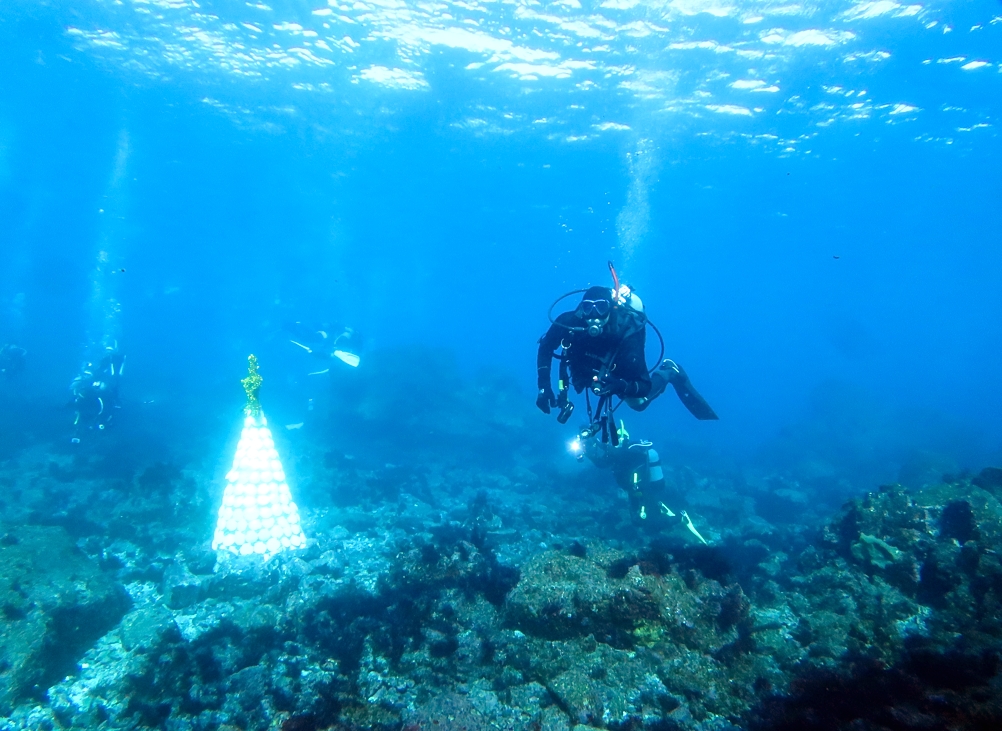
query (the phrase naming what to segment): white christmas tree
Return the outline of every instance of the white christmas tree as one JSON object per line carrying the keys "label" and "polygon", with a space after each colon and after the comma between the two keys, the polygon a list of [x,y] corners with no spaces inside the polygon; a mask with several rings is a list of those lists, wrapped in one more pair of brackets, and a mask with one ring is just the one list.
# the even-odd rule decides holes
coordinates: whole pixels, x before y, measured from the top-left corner
{"label": "white christmas tree", "polygon": [[260,555],[266,560],[283,551],[303,548],[306,541],[300,523],[299,511],[292,497],[279,456],[258,399],[258,393],[263,380],[259,374],[256,356],[250,355],[249,360],[249,376],[241,381],[247,394],[244,423],[231,469],[226,476],[227,483],[219,512],[212,546],[214,550],[245,556]]}

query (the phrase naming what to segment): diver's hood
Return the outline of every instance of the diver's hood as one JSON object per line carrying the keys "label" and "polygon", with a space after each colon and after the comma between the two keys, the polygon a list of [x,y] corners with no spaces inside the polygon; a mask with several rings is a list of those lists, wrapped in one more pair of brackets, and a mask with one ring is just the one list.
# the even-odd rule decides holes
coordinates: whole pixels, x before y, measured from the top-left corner
{"label": "diver's hood", "polygon": [[586,291],[582,297],[582,302],[589,300],[605,300],[609,302],[611,309],[612,301],[612,292],[610,288],[602,286],[593,286],[586,290]]}
{"label": "diver's hood", "polygon": [[595,337],[601,334],[608,323],[612,310],[612,292],[609,288],[600,286],[594,286],[587,289],[582,298],[582,302],[603,300],[608,303],[608,309],[606,315],[602,317],[586,317],[579,303],[576,313],[578,317],[584,318],[587,324],[586,331],[590,336]]}

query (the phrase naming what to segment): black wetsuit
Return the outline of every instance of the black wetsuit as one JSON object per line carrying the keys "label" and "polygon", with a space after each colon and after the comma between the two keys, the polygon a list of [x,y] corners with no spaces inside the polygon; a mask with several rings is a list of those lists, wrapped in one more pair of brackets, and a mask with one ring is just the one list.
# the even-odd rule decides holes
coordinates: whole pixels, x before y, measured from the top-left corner
{"label": "black wetsuit", "polygon": [[[617,396],[632,410],[643,411],[671,385],[686,408],[699,420],[716,420],[718,416],[692,385],[683,368],[670,359],[664,360],[652,376],[648,370],[645,357],[647,315],[626,305],[612,307],[607,321],[598,335],[591,336],[585,327],[591,321],[579,316],[579,310],[562,313],[540,339],[537,357],[537,406],[547,414],[554,399],[551,383],[551,362],[558,347],[563,347],[562,359],[570,376],[570,384],[561,384],[561,391],[569,385],[578,393],[597,385],[599,393]],[[600,293],[596,292],[591,296],[598,297]]]}
{"label": "black wetsuit", "polygon": [[537,359],[538,389],[551,389],[551,368],[554,350],[563,346],[572,386],[578,394],[596,384],[595,378],[610,379],[618,384],[612,391],[615,395],[625,398],[642,398],[648,395],[652,386],[645,358],[646,333],[644,315],[624,307],[612,309],[608,321],[599,335],[592,336],[586,331],[568,329],[582,327],[584,321],[573,312],[562,313],[540,339]]}

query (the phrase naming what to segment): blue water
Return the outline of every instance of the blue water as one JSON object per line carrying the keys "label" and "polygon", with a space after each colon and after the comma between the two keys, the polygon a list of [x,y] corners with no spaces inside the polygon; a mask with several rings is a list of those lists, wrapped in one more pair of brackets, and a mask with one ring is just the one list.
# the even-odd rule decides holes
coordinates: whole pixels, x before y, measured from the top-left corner
{"label": "blue water", "polygon": [[[998,1],[763,0],[0,0],[0,349],[0,492],[0,729],[553,729],[921,728],[997,727],[1002,497],[1002,7]],[[666,346],[720,419],[697,422],[669,389],[643,413],[620,409],[630,440],[615,448],[572,436],[588,424],[583,396],[567,425],[536,411],[536,349],[552,302],[568,291],[612,283],[608,261],[641,297]],[[309,356],[292,340],[350,327],[363,337],[359,367]],[[252,353],[260,364],[262,418],[241,386]],[[125,371],[93,374],[110,346],[125,358]],[[646,357],[655,366],[660,350],[651,330]]]}
{"label": "blue water", "polygon": [[[552,300],[567,290],[608,281],[607,259],[642,296],[674,357],[721,416],[720,423],[697,423],[671,398],[633,420],[645,432],[687,454],[749,462],[794,460],[808,451],[851,466],[878,454],[882,480],[923,451],[969,469],[996,461],[1002,447],[1002,286],[1002,154],[1002,7],[997,3],[755,3],[411,3],[191,2],[7,2],[0,9],[0,340],[25,347],[28,367],[15,392],[7,387],[5,429],[31,428],[43,438],[68,439],[68,383],[101,343],[116,339],[130,360],[122,397],[134,425],[178,413],[181,421],[204,424],[241,405],[244,357],[258,352],[273,408],[295,420],[290,359],[280,325],[288,319],[349,324],[365,334],[369,350],[395,349],[410,363],[419,401],[426,357],[454,358],[464,379],[485,368],[507,374],[533,402],[535,347]],[[434,369],[426,386],[435,394],[452,386]],[[540,415],[537,429],[556,442],[564,437]]]}

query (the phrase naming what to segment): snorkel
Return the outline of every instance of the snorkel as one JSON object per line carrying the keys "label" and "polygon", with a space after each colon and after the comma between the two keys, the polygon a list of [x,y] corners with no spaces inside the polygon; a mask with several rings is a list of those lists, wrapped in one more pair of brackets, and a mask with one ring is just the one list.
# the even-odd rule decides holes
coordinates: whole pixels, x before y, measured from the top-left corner
{"label": "snorkel", "polygon": [[620,284],[616,270],[612,261],[608,259],[607,264],[613,280],[613,285],[614,305],[616,299],[618,299],[620,292]]}

